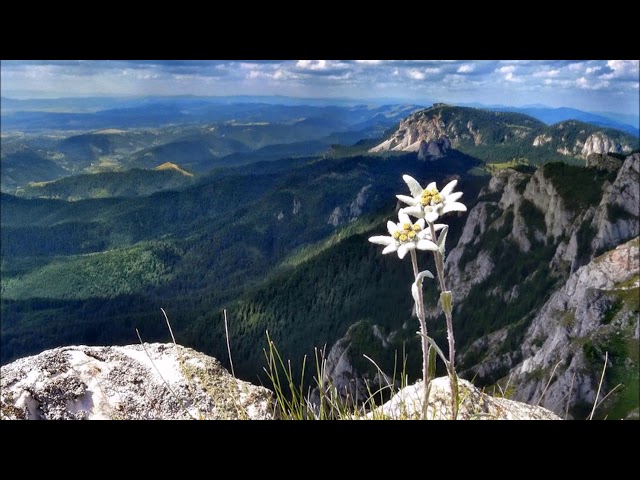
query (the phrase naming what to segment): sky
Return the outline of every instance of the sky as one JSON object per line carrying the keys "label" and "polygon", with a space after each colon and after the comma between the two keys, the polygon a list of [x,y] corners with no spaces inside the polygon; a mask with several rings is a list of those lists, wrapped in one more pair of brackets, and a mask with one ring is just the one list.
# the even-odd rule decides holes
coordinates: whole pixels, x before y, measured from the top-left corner
{"label": "sky", "polygon": [[245,60],[229,61],[180,60],[112,61],[12,61],[0,61],[0,88],[2,96],[17,98],[42,98],[84,96],[195,95],[202,96],[253,95],[279,95],[308,98],[400,99],[417,102],[479,103],[490,105],[520,106],[538,104],[554,107],[571,107],[593,112],[613,112],[638,115],[640,106],[639,60],[525,60],[423,60],[297,60],[257,61]]}

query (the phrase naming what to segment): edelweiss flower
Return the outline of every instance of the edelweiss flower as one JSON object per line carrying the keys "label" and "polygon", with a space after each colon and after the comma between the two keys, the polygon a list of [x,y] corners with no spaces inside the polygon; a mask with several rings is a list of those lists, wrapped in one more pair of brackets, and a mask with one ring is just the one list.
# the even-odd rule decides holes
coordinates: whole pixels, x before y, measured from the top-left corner
{"label": "edelweiss flower", "polygon": [[[414,224],[406,213],[398,213],[399,224],[391,221],[387,221],[387,228],[390,236],[378,236],[370,237],[369,242],[386,246],[381,253],[385,254],[397,251],[399,259],[404,258],[408,251],[415,249],[437,251],[438,247],[432,240],[430,231],[425,229],[425,219],[419,219]],[[434,226],[436,230],[444,229],[445,224],[438,224]]]}
{"label": "edelweiss flower", "polygon": [[436,221],[441,215],[451,211],[468,211],[465,205],[456,201],[462,196],[462,192],[453,193],[457,180],[450,181],[440,192],[436,187],[436,183],[432,182],[424,190],[415,179],[408,175],[403,175],[404,180],[408,186],[411,192],[411,197],[403,195],[397,195],[397,198],[410,206],[400,210],[400,212],[420,218],[424,218],[427,222],[432,223]]}

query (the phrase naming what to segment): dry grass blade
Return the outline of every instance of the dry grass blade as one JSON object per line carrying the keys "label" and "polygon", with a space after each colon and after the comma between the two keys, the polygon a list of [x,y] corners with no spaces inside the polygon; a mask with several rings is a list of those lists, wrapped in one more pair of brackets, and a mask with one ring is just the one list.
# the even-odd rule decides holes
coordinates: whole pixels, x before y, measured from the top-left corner
{"label": "dry grass blade", "polygon": [[592,410],[589,417],[589,420],[592,420],[596,409],[598,405],[598,400],[603,382],[608,361],[608,352],[605,352],[605,359],[603,368],[596,396]]}
{"label": "dry grass blade", "polygon": [[560,360],[554,367],[552,371],[549,379],[538,401],[535,406],[539,406],[539,405],[543,398],[552,380],[556,370],[560,364],[561,362]]}
{"label": "dry grass blade", "polygon": [[230,345],[230,339],[229,335],[227,317],[227,312],[225,308],[224,310],[224,316],[225,330],[228,353],[230,363],[231,371],[233,377],[236,378],[233,365],[231,352]]}

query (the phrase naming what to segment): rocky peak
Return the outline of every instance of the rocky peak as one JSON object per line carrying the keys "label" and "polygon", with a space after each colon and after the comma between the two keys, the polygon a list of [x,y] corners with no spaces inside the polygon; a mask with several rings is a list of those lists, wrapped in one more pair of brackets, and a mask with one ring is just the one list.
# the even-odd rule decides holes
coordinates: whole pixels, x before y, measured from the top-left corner
{"label": "rocky peak", "polygon": [[440,115],[436,114],[432,116],[419,115],[419,112],[408,117],[400,122],[398,129],[389,139],[377,146],[370,149],[369,152],[396,151],[414,152],[419,150],[423,142],[428,145],[430,142],[439,140],[446,134],[445,125]]}

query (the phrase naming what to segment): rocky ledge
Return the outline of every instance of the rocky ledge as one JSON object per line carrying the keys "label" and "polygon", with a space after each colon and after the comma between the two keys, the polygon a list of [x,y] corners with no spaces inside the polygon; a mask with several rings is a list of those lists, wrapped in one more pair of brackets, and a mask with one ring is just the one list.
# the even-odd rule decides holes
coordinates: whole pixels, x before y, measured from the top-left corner
{"label": "rocky ledge", "polygon": [[17,360],[1,368],[0,392],[0,419],[271,419],[273,411],[272,394],[268,389],[235,379],[216,359],[188,348],[171,344],[152,344],[106,347],[71,346],[57,348]]}

